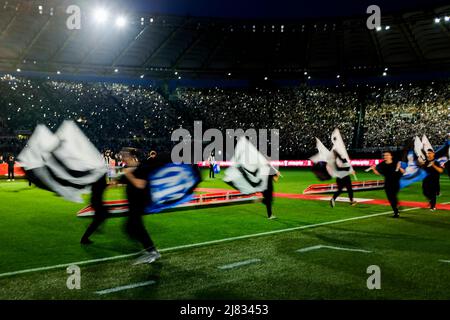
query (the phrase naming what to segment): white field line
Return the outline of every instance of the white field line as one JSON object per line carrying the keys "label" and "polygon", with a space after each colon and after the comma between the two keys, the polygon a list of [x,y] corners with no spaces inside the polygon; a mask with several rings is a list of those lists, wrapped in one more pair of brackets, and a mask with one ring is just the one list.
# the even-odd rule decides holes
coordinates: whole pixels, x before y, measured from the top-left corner
{"label": "white field line", "polygon": [[311,251],[320,249],[324,246],[320,245],[314,245],[316,246],[312,246],[296,250],[296,252],[298,252],[302,253]]}
{"label": "white field line", "polygon": [[242,261],[234,263],[221,266],[218,267],[218,268],[223,270],[230,269],[242,266],[251,264],[256,263],[262,261],[259,259],[250,259],[248,260]]}
{"label": "white field line", "polygon": [[[184,245],[168,248],[157,250],[160,252],[166,252],[183,249],[198,247],[221,243],[238,240],[251,238],[299,230],[309,229],[327,225],[331,225],[351,221],[366,219],[379,216],[387,215],[393,213],[392,211],[387,211],[379,213],[361,216],[326,222],[289,228],[259,233],[227,238],[191,244]],[[28,269],[4,273],[0,274],[0,278],[10,276],[33,272],[43,271],[67,267],[71,265],[82,265],[100,262],[110,261],[132,257],[140,254],[142,251],[136,253],[121,255],[102,258],[82,261],[35,268]],[[421,208],[415,207],[401,210],[401,212],[416,210]]]}
{"label": "white field line", "polygon": [[138,283],[112,288],[94,292],[100,295],[102,295],[112,293],[125,290],[132,289],[145,286],[151,285],[157,283],[154,281],[147,281],[145,282]]}
{"label": "white field line", "polygon": [[301,252],[301,253],[315,250],[322,249],[328,249],[344,251],[360,252],[365,253],[371,253],[371,251],[360,249],[348,248],[332,246],[324,245],[318,245],[314,246],[303,248],[295,251],[297,252]]}

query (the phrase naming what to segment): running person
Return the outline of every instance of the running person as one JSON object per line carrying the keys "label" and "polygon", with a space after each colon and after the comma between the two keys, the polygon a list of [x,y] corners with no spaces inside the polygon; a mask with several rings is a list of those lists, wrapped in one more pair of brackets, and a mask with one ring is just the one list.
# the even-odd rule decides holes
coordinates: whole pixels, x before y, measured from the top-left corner
{"label": "running person", "polygon": [[279,178],[280,174],[280,172],[276,170],[271,166],[270,169],[268,176],[268,182],[267,188],[263,193],[263,203],[266,207],[267,211],[268,219],[276,219],[276,216],[272,215],[273,190],[273,181],[277,182]]}
{"label": "running person", "polygon": [[425,161],[419,159],[419,163],[423,169],[427,172],[427,177],[423,180],[422,187],[423,193],[429,201],[431,211],[435,211],[436,209],[437,196],[439,192],[439,183],[440,175],[444,170],[441,166],[438,161],[435,160],[435,154],[432,149],[428,149],[426,153],[428,159]]}
{"label": "running person", "polygon": [[342,178],[337,177],[336,182],[338,189],[330,200],[330,205],[333,209],[335,206],[335,202],[338,196],[342,193],[344,188],[346,189],[350,199],[350,202],[352,206],[356,205],[356,201],[354,201],[352,185],[350,175],[355,172],[350,170],[352,170],[351,166],[347,159],[343,158],[334,150],[335,157],[341,161],[342,165],[338,165],[337,160],[336,163],[337,171],[348,172],[348,174]]}
{"label": "running person", "polygon": [[106,173],[98,180],[92,184],[91,203],[92,207],[95,211],[92,223],[88,227],[80,241],[81,244],[90,244],[93,242],[89,238],[98,228],[106,219],[108,215],[108,211],[103,203],[103,195],[108,185],[106,181]]}
{"label": "running person", "polygon": [[128,148],[121,152],[124,160],[128,166],[123,170],[126,186],[126,191],[129,204],[129,215],[125,227],[126,231],[130,237],[137,240],[144,246],[144,254],[136,260],[134,264],[151,263],[161,257],[154,244],[143,223],[142,217],[146,207],[150,201],[150,193],[147,179],[151,171],[157,167],[158,165],[155,159],[141,164],[137,158],[136,150]]}
{"label": "running person", "polygon": [[385,179],[384,184],[384,188],[389,202],[394,212],[394,218],[399,218],[398,199],[398,193],[400,189],[400,179],[405,170],[401,168],[401,162],[394,163],[393,156],[391,151],[385,151],[383,154],[384,161],[376,166],[372,166],[371,168],[375,174],[379,175],[383,175]]}

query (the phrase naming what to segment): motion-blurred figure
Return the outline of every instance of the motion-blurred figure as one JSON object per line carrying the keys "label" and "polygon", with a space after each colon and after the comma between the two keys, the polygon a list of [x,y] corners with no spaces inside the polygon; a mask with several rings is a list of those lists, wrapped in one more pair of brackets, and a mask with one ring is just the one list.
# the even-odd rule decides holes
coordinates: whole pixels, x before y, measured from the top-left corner
{"label": "motion-blurred figure", "polygon": [[354,174],[354,171],[350,172],[352,168],[348,160],[343,157],[335,150],[332,150],[336,160],[336,171],[349,171],[349,174],[341,178],[339,177],[336,178],[336,181],[338,189],[334,194],[330,201],[330,205],[334,208],[337,197],[342,193],[344,188],[347,190],[350,200],[352,206],[356,205],[356,201],[354,201],[352,185],[350,174]]}
{"label": "motion-blurred figure", "polygon": [[371,168],[375,174],[379,175],[383,175],[385,179],[384,184],[384,188],[389,202],[394,212],[394,218],[399,218],[398,199],[397,195],[400,189],[400,180],[405,170],[401,168],[401,163],[399,162],[395,163],[393,160],[393,156],[391,151],[384,151],[383,154],[384,161],[376,166],[372,166]]}
{"label": "motion-blurred figure", "polygon": [[419,164],[427,173],[427,177],[423,180],[422,187],[423,193],[429,201],[430,205],[430,210],[435,212],[436,201],[440,188],[439,184],[440,182],[440,175],[444,170],[439,163],[439,162],[435,160],[435,153],[432,149],[428,149],[426,153],[427,158],[425,162],[419,158]]}
{"label": "motion-blurred figure", "polygon": [[90,244],[93,242],[89,238],[98,228],[106,219],[108,216],[108,211],[103,202],[103,196],[106,189],[108,185],[106,181],[106,175],[103,175],[99,180],[92,184],[91,205],[95,212],[94,215],[93,220],[85,232],[81,239],[80,244]]}
{"label": "motion-blurred figure", "polygon": [[128,166],[123,170],[126,187],[126,191],[129,204],[129,212],[128,219],[125,226],[126,230],[130,237],[140,242],[144,248],[144,253],[136,260],[134,264],[151,263],[161,257],[160,253],[156,249],[154,244],[143,223],[142,216],[151,198],[148,182],[149,173],[158,166],[155,153],[155,158],[150,159],[144,163],[140,163],[136,149],[126,148],[121,151],[122,157]]}
{"label": "motion-blurred figure", "polygon": [[276,219],[276,216],[272,215],[273,190],[274,190],[273,186],[273,182],[277,182],[279,178],[280,174],[280,172],[271,166],[270,165],[270,170],[268,176],[267,184],[267,188],[263,193],[263,203],[266,207],[267,211],[268,219]]}

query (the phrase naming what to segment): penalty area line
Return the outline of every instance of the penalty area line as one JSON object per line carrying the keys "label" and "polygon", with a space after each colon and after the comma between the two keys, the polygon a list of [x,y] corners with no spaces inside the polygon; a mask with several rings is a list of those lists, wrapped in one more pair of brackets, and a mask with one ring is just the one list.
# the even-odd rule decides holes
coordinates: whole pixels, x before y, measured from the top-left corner
{"label": "penalty area line", "polygon": [[125,290],[132,289],[145,286],[147,286],[157,283],[154,281],[148,281],[144,282],[138,283],[112,288],[94,292],[97,293],[95,294],[102,295],[117,292]]}
{"label": "penalty area line", "polygon": [[[387,211],[379,213],[343,219],[307,225],[283,229],[264,232],[227,238],[191,244],[177,246],[158,250],[161,253],[183,249],[192,248],[216,244],[232,241],[251,238],[271,235],[288,232],[313,228],[347,222],[371,218],[390,214],[394,211]],[[45,271],[54,269],[63,268],[73,265],[83,265],[129,258],[141,254],[142,251],[134,253],[128,254],[95,259],[69,263],[61,264],[50,266],[34,268],[10,272],[0,274],[0,278],[34,272]],[[417,207],[400,210],[403,212],[421,209],[422,208]]]}
{"label": "penalty area line", "polygon": [[219,266],[218,269],[224,270],[231,269],[255,263],[261,262],[261,259],[250,259],[248,260],[237,262],[230,264]]}
{"label": "penalty area line", "polygon": [[360,252],[365,253],[371,253],[371,251],[365,250],[364,249],[350,248],[341,247],[324,245],[315,245],[317,246],[313,246],[300,249],[296,250],[296,252],[302,253],[311,251],[315,250],[324,249],[328,249],[342,251]]}

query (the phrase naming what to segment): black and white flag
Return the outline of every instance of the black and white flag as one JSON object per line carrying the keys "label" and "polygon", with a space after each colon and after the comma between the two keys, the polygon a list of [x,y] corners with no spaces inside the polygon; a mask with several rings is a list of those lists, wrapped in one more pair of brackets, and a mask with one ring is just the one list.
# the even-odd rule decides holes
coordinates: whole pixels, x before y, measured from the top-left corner
{"label": "black and white flag", "polygon": [[231,185],[245,194],[251,194],[264,191],[267,189],[268,181],[268,177],[271,167],[269,162],[246,137],[241,137],[236,146],[234,155],[231,160],[232,164],[225,172],[224,181]]}
{"label": "black and white flag", "polygon": [[310,159],[313,163],[312,172],[322,181],[330,180],[333,176],[334,173],[332,163],[334,160],[331,153],[323,144],[317,137],[316,140],[316,148],[318,149],[318,153],[311,157]]}
{"label": "black and white flag", "polygon": [[333,132],[331,138],[333,145],[331,152],[334,156],[334,160],[331,164],[333,168],[333,177],[343,178],[353,173],[354,171],[351,165],[351,161],[346,149],[346,147],[339,130],[336,128]]}
{"label": "black and white flag", "polygon": [[18,156],[18,158],[26,172],[28,178],[38,186],[52,191],[70,201],[77,202],[83,202],[81,195],[90,191],[90,185],[99,179],[106,171],[101,154],[76,125],[73,121],[64,121],[55,134],[54,134],[44,125],[37,126],[27,145]]}
{"label": "black and white flag", "polygon": [[426,153],[428,149],[434,150],[433,149],[428,139],[424,134],[421,140],[418,136],[415,137],[414,142],[414,151],[416,155],[420,160],[425,161],[427,160],[427,156]]}

